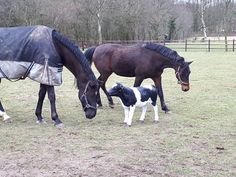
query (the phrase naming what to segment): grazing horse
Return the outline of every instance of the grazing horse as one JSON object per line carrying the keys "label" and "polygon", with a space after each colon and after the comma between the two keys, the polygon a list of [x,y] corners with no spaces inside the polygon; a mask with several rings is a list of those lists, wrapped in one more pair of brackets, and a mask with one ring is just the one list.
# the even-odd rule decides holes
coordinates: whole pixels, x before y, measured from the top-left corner
{"label": "grazing horse", "polygon": [[[51,107],[51,116],[56,126],[60,127],[63,125],[57,114],[55,103],[56,99],[54,90],[54,86],[62,85],[62,70],[64,65],[75,77],[78,90],[79,88],[78,96],[81,102],[86,118],[92,119],[91,118],[95,117],[97,109],[96,104],[98,84],[95,76],[87,60],[81,50],[68,39],[56,31],[45,26],[31,26],[27,27],[22,27],[0,28],[0,78],[5,78],[11,81],[16,81],[28,77],[31,79],[40,83],[40,87],[38,101],[35,113],[37,117],[37,122],[41,123],[45,122],[42,116],[42,108],[44,99],[47,91]],[[4,120],[9,119],[0,102],[0,115],[5,116]]]}
{"label": "grazing horse", "polygon": [[[165,112],[169,111],[169,110],[165,103],[162,88],[161,80],[161,76],[165,68],[172,68],[175,70],[175,74],[178,81],[181,85],[183,91],[188,91],[190,88],[189,84],[190,66],[191,62],[185,62],[184,58],[178,55],[176,51],[170,49],[162,45],[153,43],[144,43],[142,44],[138,44],[131,46],[124,46],[117,44],[104,44],[97,47],[92,47],[86,50],[85,55],[91,64],[93,60],[96,67],[100,74],[98,80],[100,83],[100,87],[102,88],[108,99],[110,107],[113,107],[113,101],[111,97],[108,93],[106,89],[105,84],[108,78],[113,72],[118,75],[128,77],[135,77],[134,87],[140,86],[144,79],[151,78],[157,88],[162,108]],[[100,95],[98,91],[98,105],[102,106]]]}
{"label": "grazing horse", "polygon": [[133,115],[136,107],[142,107],[142,113],[140,119],[141,122],[144,122],[146,112],[147,108],[147,104],[150,103],[153,107],[155,116],[154,118],[154,122],[157,123],[159,122],[158,110],[156,102],[157,100],[157,94],[158,96],[157,90],[155,87],[150,85],[141,87],[132,87],[130,88],[126,87],[119,83],[118,83],[112,87],[108,92],[110,96],[112,96],[119,97],[124,110],[125,118],[123,122],[129,126],[131,126]]}

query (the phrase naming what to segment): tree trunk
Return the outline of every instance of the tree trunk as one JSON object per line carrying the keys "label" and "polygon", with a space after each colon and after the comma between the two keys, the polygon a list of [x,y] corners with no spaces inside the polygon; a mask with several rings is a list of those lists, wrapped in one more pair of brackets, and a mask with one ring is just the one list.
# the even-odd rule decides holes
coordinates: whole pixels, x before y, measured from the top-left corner
{"label": "tree trunk", "polygon": [[102,44],[102,33],[101,18],[101,12],[102,6],[104,2],[101,2],[101,0],[98,0],[98,6],[97,17],[98,31],[99,45]]}
{"label": "tree trunk", "polygon": [[102,38],[102,29],[101,25],[100,12],[97,13],[97,18],[98,30],[99,44],[99,45],[102,44],[103,39]]}
{"label": "tree trunk", "polygon": [[230,21],[229,12],[231,6],[232,0],[225,0],[225,5],[224,20],[224,29],[225,27],[224,31],[225,45],[225,50],[227,53],[228,49],[228,43],[227,39],[229,31],[229,27],[230,23],[229,25]]}
{"label": "tree trunk", "polygon": [[206,24],[204,19],[206,10],[207,2],[205,0],[201,0],[201,15],[202,29],[204,37],[204,40],[208,39],[207,38],[207,31]]}

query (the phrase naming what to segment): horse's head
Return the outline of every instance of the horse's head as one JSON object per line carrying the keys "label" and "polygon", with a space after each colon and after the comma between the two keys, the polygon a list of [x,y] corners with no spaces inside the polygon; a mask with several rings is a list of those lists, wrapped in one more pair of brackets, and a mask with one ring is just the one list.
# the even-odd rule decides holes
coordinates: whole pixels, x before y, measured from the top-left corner
{"label": "horse's head", "polygon": [[114,85],[113,86],[108,92],[110,96],[114,96],[119,97],[122,95],[124,87],[122,84],[118,83],[117,83]]}
{"label": "horse's head", "polygon": [[90,81],[92,80],[88,81],[86,85],[83,89],[79,89],[79,98],[82,104],[83,109],[85,113],[86,118],[91,119],[94,117],[95,117],[97,109],[97,100],[98,82],[96,81]]}
{"label": "horse's head", "polygon": [[189,78],[190,73],[191,73],[189,65],[193,62],[186,62],[182,65],[179,65],[175,70],[176,78],[178,79],[178,83],[181,84],[182,91],[188,91],[190,89]]}

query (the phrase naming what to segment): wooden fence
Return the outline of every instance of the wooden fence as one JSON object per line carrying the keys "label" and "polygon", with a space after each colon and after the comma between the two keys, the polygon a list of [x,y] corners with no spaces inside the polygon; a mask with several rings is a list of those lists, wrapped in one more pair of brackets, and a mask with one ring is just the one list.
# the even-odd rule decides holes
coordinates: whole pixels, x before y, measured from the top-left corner
{"label": "wooden fence", "polygon": [[234,52],[235,50],[235,39],[231,40],[226,40],[228,41],[223,40],[219,40],[215,41],[216,40],[197,41],[192,41],[188,40],[182,41],[175,41],[165,42],[164,45],[177,50],[182,50],[186,52],[189,51],[208,51],[206,52],[217,51]]}
{"label": "wooden fence", "polygon": [[[124,41],[116,40],[108,41],[103,41],[103,43],[113,43],[125,45],[130,45],[138,43],[143,43],[148,42],[159,43],[168,47],[175,50],[179,51],[183,51],[187,52],[189,51],[198,52],[196,51],[200,52],[204,51],[209,52],[223,51],[228,52],[235,52],[236,48],[235,50],[235,39],[231,40],[226,40],[228,41],[222,40],[207,40],[203,41],[195,40],[178,40],[168,41],[148,40],[132,40]],[[99,43],[88,41],[79,41],[79,45],[83,50],[93,45],[97,46],[98,44]]]}

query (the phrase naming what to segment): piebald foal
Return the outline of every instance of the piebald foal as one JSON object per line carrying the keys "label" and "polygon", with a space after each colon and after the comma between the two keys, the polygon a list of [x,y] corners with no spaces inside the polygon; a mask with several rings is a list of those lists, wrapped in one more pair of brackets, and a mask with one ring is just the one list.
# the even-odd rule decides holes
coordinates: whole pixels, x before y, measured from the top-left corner
{"label": "piebald foal", "polygon": [[149,103],[153,106],[155,117],[154,116],[154,120],[157,124],[159,122],[158,109],[156,102],[158,93],[155,87],[150,85],[149,86],[139,87],[129,87],[131,88],[126,87],[119,83],[118,83],[112,87],[108,92],[110,96],[112,96],[119,97],[124,110],[125,117],[124,122],[126,124],[131,127],[132,119],[133,115],[136,107],[142,107],[142,113],[140,119],[141,122],[144,122],[146,112],[147,108],[147,104]]}

